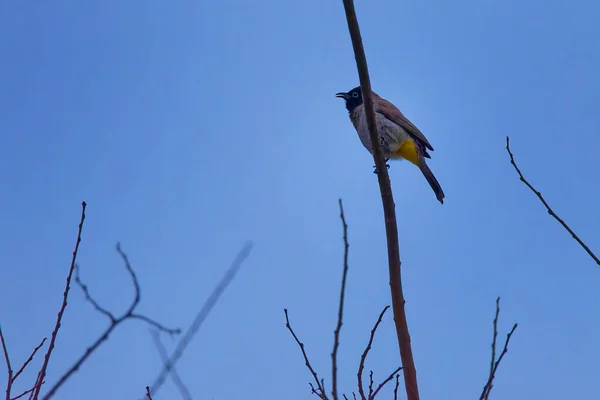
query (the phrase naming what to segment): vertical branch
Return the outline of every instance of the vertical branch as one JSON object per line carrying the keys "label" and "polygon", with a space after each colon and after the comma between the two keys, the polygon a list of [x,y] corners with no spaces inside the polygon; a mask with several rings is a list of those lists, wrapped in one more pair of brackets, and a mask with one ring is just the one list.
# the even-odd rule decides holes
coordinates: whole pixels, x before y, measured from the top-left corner
{"label": "vertical branch", "polygon": [[371,143],[373,156],[376,167],[384,211],[387,242],[390,283],[393,311],[403,370],[405,386],[408,400],[419,400],[418,386],[405,310],[405,301],[402,288],[398,234],[394,203],[389,176],[381,148],[379,135],[377,129],[369,75],[364,49],[355,11],[353,0],[343,0],[347,20],[356,60]]}
{"label": "vertical branch", "polygon": [[58,314],[55,326],[51,336],[49,347],[45,356],[43,365],[39,373],[39,383],[34,392],[33,399],[37,400],[45,377],[47,368],[52,352],[54,348],[57,334],[61,325],[62,317],[66,308],[68,295],[70,289],[71,279],[75,269],[78,250],[81,242],[81,237],[83,225],[85,218],[86,203],[85,200],[82,204],[82,209],[77,238],[68,275],[66,281],[66,286],[63,295],[63,300],[61,308]]}
{"label": "vertical branch", "polygon": [[343,228],[344,254],[343,274],[340,295],[337,326],[334,332],[334,345],[332,355],[332,396],[334,400],[338,400],[337,381],[337,353],[339,345],[339,336],[342,325],[344,302],[346,282],[348,269],[348,254],[349,246],[347,232],[347,224],[345,218],[343,207],[341,198],[339,199],[340,217],[342,222]]}
{"label": "vertical branch", "polygon": [[6,394],[6,400],[11,400],[11,394],[13,379],[13,371],[11,365],[9,356],[4,336],[0,326],[0,339],[3,351],[5,358],[6,366],[7,364],[8,376]]}

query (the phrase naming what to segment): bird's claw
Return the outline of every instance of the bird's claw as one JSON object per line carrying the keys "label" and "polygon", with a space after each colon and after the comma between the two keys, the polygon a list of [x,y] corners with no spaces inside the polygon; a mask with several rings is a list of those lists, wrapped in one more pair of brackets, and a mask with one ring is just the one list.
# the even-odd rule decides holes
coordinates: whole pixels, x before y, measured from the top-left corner
{"label": "bird's claw", "polygon": [[[374,170],[373,172],[374,174],[378,174],[378,170],[377,170],[376,166],[374,166]],[[385,163],[387,169],[391,168],[390,167],[389,163],[388,165],[387,162],[389,159],[384,160],[386,161],[386,165]]]}

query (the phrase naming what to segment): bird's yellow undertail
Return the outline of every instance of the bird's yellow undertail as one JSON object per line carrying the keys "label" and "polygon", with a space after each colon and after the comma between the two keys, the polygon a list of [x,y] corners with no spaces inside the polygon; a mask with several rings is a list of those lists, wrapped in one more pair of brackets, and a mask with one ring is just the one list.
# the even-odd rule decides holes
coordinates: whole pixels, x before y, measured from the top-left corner
{"label": "bird's yellow undertail", "polygon": [[420,166],[420,162],[416,147],[414,142],[412,139],[408,139],[403,142],[397,150],[391,154],[391,159],[397,159],[402,158],[407,160],[412,163],[418,167]]}

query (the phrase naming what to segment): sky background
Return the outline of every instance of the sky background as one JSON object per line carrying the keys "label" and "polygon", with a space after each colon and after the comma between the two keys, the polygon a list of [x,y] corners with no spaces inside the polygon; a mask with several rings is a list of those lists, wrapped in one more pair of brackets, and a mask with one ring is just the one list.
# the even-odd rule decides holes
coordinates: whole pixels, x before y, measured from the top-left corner
{"label": "sky background", "polygon": [[[330,383],[330,357],[342,266],[343,247],[337,200],[343,198],[349,228],[350,258],[346,310],[340,348],[340,387],[346,394],[356,389],[356,370],[370,330],[381,309],[390,302],[383,213],[372,159],[359,142],[341,100],[333,94],[358,86],[358,76],[341,1],[158,1],[0,0],[0,320],[14,365],[20,365],[54,326],[75,241],[82,199],[89,203],[79,258],[81,275],[101,304],[119,314],[132,300],[132,285],[114,248],[119,240],[139,277],[143,292],[139,311],[169,326],[186,328],[247,239],[255,243],[251,255],[177,366],[195,399],[309,399],[309,376],[296,343],[285,329],[284,306],[319,373]],[[494,399],[585,399],[596,393],[600,367],[600,270],[517,178],[504,147],[507,134],[522,171],[584,240],[599,253],[598,108],[600,101],[599,3],[591,1],[363,1],[356,3],[374,90],[395,103],[426,135],[435,148],[430,164],[448,196],[442,207],[418,170],[406,162],[392,162],[390,171],[397,211],[407,313],[422,399],[477,399],[488,374],[495,298],[501,295],[500,341],[515,321],[520,324],[497,376]],[[162,365],[146,325],[133,320],[121,326],[58,393],[57,399],[137,399],[157,375]],[[73,287],[46,379],[48,389],[108,324],[86,301],[79,288]],[[380,381],[400,363],[391,314],[383,320],[367,365]],[[16,384],[15,394],[30,387],[42,360],[41,355]],[[179,394],[169,379],[154,399],[178,399]],[[165,345],[171,350],[176,341],[165,338]],[[391,388],[381,398],[391,398]]]}

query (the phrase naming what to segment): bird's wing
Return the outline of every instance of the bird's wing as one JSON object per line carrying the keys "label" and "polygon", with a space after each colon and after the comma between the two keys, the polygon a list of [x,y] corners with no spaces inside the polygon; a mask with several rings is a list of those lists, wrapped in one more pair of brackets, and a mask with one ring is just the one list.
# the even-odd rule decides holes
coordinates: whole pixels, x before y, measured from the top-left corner
{"label": "bird's wing", "polygon": [[422,144],[428,149],[432,151],[434,150],[433,148],[423,133],[410,121],[402,113],[397,107],[390,102],[382,98],[374,93],[375,107],[376,112],[381,114],[401,127],[415,140]]}

